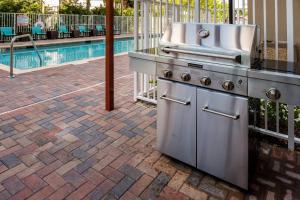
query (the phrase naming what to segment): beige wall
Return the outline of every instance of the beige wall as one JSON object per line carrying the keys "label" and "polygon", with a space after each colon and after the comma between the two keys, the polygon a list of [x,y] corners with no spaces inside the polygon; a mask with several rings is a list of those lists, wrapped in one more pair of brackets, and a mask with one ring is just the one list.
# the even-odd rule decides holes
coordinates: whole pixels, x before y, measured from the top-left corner
{"label": "beige wall", "polygon": [[[267,40],[270,41],[274,41],[275,37],[275,3],[274,5],[275,0],[267,0]],[[299,0],[295,0],[294,3],[294,21],[295,41],[297,48],[295,48],[299,51],[297,52],[298,62],[300,59],[300,6],[300,2]],[[279,41],[286,41],[286,5],[286,1],[284,0],[280,0],[278,1],[279,5],[278,7],[279,9]],[[264,29],[263,31],[264,26],[263,21],[263,1],[261,0],[256,0],[256,15],[255,20],[256,18],[256,24],[260,26],[261,28],[261,38],[263,41],[263,35]],[[252,0],[249,0],[249,23],[252,23]]]}

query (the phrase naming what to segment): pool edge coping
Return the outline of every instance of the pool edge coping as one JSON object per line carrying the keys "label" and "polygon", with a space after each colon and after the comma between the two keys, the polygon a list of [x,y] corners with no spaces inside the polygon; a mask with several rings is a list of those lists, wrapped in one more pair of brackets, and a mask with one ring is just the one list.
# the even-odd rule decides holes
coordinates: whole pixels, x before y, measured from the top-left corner
{"label": "pool edge coping", "polygon": [[[37,47],[42,46],[52,45],[65,44],[69,44],[87,42],[91,42],[102,41],[106,39],[105,36],[94,36],[90,37],[87,37],[71,38],[57,39],[53,40],[49,39],[45,40],[36,40],[35,43],[35,44]],[[32,47],[32,44],[29,42],[19,42],[22,44],[18,44],[18,42],[13,46],[16,48],[23,48]],[[133,35],[129,34],[125,34],[127,35],[118,35],[113,38],[117,39],[120,39],[133,38]],[[7,44],[3,45],[0,44],[0,49],[10,49],[10,43],[5,43]],[[49,43],[44,43],[44,42],[45,41],[49,41]],[[43,43],[39,43],[39,41],[42,42],[43,42]],[[86,39],[86,40],[83,39],[87,38]]]}
{"label": "pool edge coping", "polygon": [[[14,75],[17,75],[29,73],[42,70],[56,68],[71,65],[78,65],[83,64],[97,60],[100,60],[105,58],[105,56],[101,56],[99,57],[91,58],[87,59],[79,60],[65,63],[56,65],[52,65],[40,67],[32,69],[27,69],[23,70],[17,69],[14,68]],[[10,66],[6,65],[0,64],[0,70],[7,71],[5,72],[10,72]],[[124,53],[120,53],[113,55],[116,56],[123,56],[129,53],[130,52],[122,52]]]}

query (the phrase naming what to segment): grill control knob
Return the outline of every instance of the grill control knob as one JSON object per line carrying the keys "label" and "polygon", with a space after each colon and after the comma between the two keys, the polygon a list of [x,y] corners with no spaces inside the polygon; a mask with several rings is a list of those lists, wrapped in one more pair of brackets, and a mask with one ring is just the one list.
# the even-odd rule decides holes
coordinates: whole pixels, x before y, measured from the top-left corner
{"label": "grill control knob", "polygon": [[166,78],[171,78],[173,74],[172,71],[168,70],[164,70],[163,72],[163,76]]}
{"label": "grill control knob", "polygon": [[266,93],[266,95],[270,100],[274,100],[275,101],[279,99],[280,99],[281,95],[280,91],[278,89],[274,88],[270,88]]}
{"label": "grill control knob", "polygon": [[184,73],[182,74],[181,75],[181,79],[184,81],[190,81],[191,79],[191,78],[190,74]]}
{"label": "grill control knob", "polygon": [[225,81],[222,85],[223,89],[228,91],[232,91],[234,88],[234,83],[233,82],[228,80],[229,81]]}
{"label": "grill control knob", "polygon": [[211,85],[211,79],[208,77],[204,77],[200,79],[200,83],[205,86],[207,86]]}

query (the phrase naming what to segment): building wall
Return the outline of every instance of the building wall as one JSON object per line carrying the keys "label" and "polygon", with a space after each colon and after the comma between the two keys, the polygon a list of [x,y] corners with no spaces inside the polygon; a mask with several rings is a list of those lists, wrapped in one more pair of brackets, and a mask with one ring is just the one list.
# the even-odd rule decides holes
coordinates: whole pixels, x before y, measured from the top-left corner
{"label": "building wall", "polygon": [[[274,41],[275,37],[275,0],[267,0],[267,40],[270,41]],[[294,28],[295,34],[296,52],[298,60],[299,62],[300,58],[300,21],[299,23],[300,15],[300,1],[296,0],[295,2],[294,0]],[[286,1],[284,0],[278,0],[279,6],[278,4],[279,12],[279,41],[286,41],[286,5]],[[263,1],[261,0],[257,0],[255,1],[256,5],[256,24],[260,26],[261,28],[261,39],[263,40],[264,27],[263,18]],[[249,0],[249,23],[252,23],[252,0]]]}

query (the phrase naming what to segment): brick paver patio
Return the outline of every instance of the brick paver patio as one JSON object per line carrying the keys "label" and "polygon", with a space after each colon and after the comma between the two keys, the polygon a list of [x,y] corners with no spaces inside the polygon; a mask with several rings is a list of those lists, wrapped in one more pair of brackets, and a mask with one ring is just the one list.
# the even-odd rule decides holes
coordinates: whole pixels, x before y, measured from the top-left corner
{"label": "brick paver patio", "polygon": [[[0,199],[67,199],[71,200],[78,199],[203,199],[300,199],[300,153],[287,152],[285,148],[265,143],[255,144],[255,139],[251,147],[257,150],[258,154],[252,154],[256,161],[255,165],[256,173],[251,176],[250,191],[244,191],[220,180],[161,154],[155,150],[156,116],[156,107],[142,103],[134,103],[132,99],[132,75],[128,68],[128,60],[127,56],[116,57],[116,110],[112,112],[105,112],[104,107],[104,71],[104,61],[100,60],[76,66],[67,66],[19,75],[14,81],[6,78],[7,72],[0,71],[1,75],[0,84],[0,114],[0,125]],[[6,112],[13,109],[17,109],[12,112]]]}

